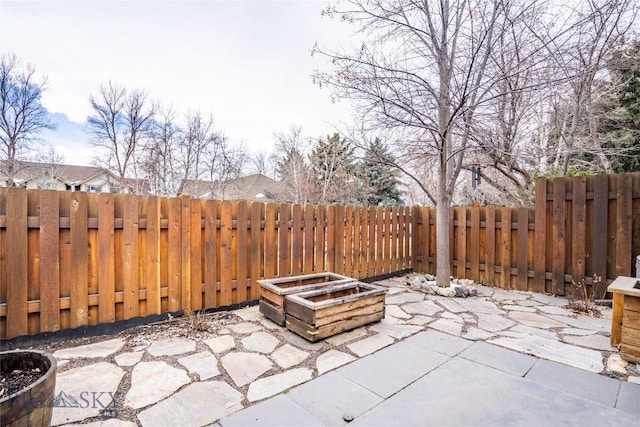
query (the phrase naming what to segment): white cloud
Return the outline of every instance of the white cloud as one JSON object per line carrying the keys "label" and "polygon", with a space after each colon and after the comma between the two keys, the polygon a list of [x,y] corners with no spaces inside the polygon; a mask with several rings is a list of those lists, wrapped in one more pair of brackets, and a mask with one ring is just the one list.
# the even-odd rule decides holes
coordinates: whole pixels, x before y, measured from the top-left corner
{"label": "white cloud", "polygon": [[141,88],[165,104],[173,104],[175,111],[199,110],[213,115],[218,125],[232,141],[244,141],[250,148],[263,149],[271,144],[273,131],[285,130],[292,123],[300,124],[307,135],[320,136],[333,131],[331,123],[349,120],[350,110],[346,104],[331,104],[328,91],[313,86],[310,75],[314,68],[325,67],[320,58],[310,57],[310,50],[316,41],[328,46],[337,46],[341,40],[348,40],[353,29],[327,19],[320,19],[320,11],[326,2],[269,1],[265,2],[202,1],[180,2],[163,1],[113,2],[109,1],[75,2],[67,1],[21,2],[3,0],[0,6],[0,51],[16,53],[20,58],[33,64],[39,72],[48,76],[49,86],[43,98],[43,105],[52,113],[64,113],[71,121],[83,123],[90,112],[88,97],[97,93],[100,84],[112,78],[129,88]]}

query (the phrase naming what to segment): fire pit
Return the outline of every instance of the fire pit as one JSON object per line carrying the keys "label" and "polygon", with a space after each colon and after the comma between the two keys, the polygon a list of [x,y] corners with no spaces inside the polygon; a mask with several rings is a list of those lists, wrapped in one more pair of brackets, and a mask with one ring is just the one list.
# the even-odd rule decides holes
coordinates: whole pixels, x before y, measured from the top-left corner
{"label": "fire pit", "polygon": [[614,280],[607,290],[613,294],[613,306],[611,336],[611,345],[614,346],[620,345],[621,357],[629,361],[640,363],[640,280],[636,278],[621,276]]}

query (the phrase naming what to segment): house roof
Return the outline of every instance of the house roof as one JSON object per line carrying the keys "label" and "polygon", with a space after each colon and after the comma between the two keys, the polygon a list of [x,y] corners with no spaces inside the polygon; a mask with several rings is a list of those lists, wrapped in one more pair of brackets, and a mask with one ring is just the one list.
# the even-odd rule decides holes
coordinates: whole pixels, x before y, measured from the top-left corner
{"label": "house roof", "polygon": [[194,197],[209,198],[217,198],[233,200],[277,200],[281,197],[282,189],[280,183],[262,174],[255,174],[235,179],[219,182],[196,180],[186,180],[184,188],[184,192],[190,194]]}
{"label": "house roof", "polygon": [[[15,183],[23,183],[42,176],[45,173],[49,173],[62,182],[69,184],[79,185],[101,174],[113,175],[107,170],[102,168],[89,166],[82,166],[59,164],[52,164],[32,162],[25,162],[21,161],[16,163],[16,171],[14,179]],[[0,169],[0,174],[6,176],[4,167]]]}

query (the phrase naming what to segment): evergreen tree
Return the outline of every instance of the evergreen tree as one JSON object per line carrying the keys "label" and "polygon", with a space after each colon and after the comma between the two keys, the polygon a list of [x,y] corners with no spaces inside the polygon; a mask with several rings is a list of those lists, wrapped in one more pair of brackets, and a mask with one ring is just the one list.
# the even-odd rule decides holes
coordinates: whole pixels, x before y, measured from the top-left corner
{"label": "evergreen tree", "polygon": [[612,76],[612,84],[615,89],[612,96],[606,98],[608,108],[611,118],[603,123],[607,147],[612,151],[611,160],[615,173],[640,171],[640,41],[636,41],[628,48],[614,51],[609,64],[610,72]]}
{"label": "evergreen tree", "polygon": [[362,204],[375,206],[396,205],[404,205],[403,196],[402,191],[398,188],[399,184],[397,177],[397,171],[391,166],[395,160],[393,156],[386,145],[377,138],[371,142],[360,164],[360,176],[363,182],[364,190],[360,200]]}

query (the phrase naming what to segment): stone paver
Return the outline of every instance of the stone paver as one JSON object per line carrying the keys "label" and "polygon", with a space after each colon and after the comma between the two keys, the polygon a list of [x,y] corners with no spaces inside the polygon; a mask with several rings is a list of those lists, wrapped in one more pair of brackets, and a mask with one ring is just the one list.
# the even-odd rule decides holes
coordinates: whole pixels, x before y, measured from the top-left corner
{"label": "stone paver", "polygon": [[597,335],[593,335],[583,336],[565,336],[562,340],[568,343],[597,350],[610,351],[615,351],[615,348],[611,347],[610,342],[610,338],[602,335]]}
{"label": "stone paver", "polygon": [[[124,370],[114,364],[105,362],[100,362],[57,373],[56,378],[55,396],[53,404],[52,419],[52,425],[59,425],[83,420],[87,418],[95,417],[100,414],[100,410],[105,408],[111,404],[112,398],[125,374]],[[83,397],[91,400],[90,405]],[[93,399],[93,395],[97,397],[97,401]]]}
{"label": "stone paver", "polygon": [[119,366],[124,366],[126,367],[134,365],[140,361],[144,353],[143,351],[136,351],[134,352],[127,352],[116,355],[114,359]]}
{"label": "stone paver", "polygon": [[206,425],[235,412],[243,407],[242,403],[243,395],[224,382],[218,381],[207,381],[194,383],[170,397],[138,414],[138,418],[143,427],[190,425],[197,426]]}
{"label": "stone paver", "polygon": [[555,361],[589,371],[598,373],[602,371],[604,367],[602,360],[602,353],[598,351],[577,347],[550,339],[530,335],[526,335],[518,338],[502,337],[490,340],[489,342],[539,357]]}
{"label": "stone paver", "polygon": [[412,314],[423,315],[431,317],[443,311],[443,308],[431,301],[421,301],[417,302],[405,304],[401,308],[406,312]]}
{"label": "stone paver", "polygon": [[272,352],[271,357],[281,368],[286,369],[299,364],[305,360],[309,355],[310,353],[297,348],[289,344],[285,344],[273,353]]}
{"label": "stone paver", "polygon": [[458,303],[467,309],[466,311],[477,314],[496,314],[500,315],[505,314],[505,311],[501,309],[492,301],[490,301],[481,297],[474,297],[470,298],[458,298]]}
{"label": "stone paver", "polygon": [[566,323],[561,322],[539,314],[534,313],[520,312],[511,311],[508,316],[513,320],[524,325],[534,327],[546,329],[553,328],[563,327],[567,326]]}
{"label": "stone paver", "polygon": [[270,369],[273,365],[265,356],[253,353],[239,352],[226,354],[222,359],[222,366],[239,388],[250,383]]}
{"label": "stone paver", "polygon": [[385,303],[390,305],[393,304],[402,305],[407,303],[416,302],[424,300],[424,294],[420,293],[413,293],[405,292],[407,293],[402,293],[390,296],[386,296]]}
{"label": "stone paver", "polygon": [[513,327],[509,330],[517,332],[524,334],[534,335],[546,338],[553,339],[557,339],[557,336],[555,332],[547,330],[520,324],[518,324]]}
{"label": "stone paver", "polygon": [[[450,298],[452,299],[442,299],[438,301],[438,304],[445,308],[448,312],[455,313],[459,313],[466,312],[467,308],[458,303],[454,298]],[[428,315],[434,315],[432,314],[434,313],[430,314]],[[427,301],[430,302],[432,301]]]}
{"label": "stone paver", "polygon": [[480,317],[478,321],[478,328],[486,331],[495,332],[507,329],[515,325],[515,322],[509,319],[502,316],[494,315],[486,315]]}
{"label": "stone paver", "polygon": [[445,319],[442,318],[428,324],[429,328],[435,329],[439,331],[458,336],[461,334],[463,326],[462,323],[454,321],[455,320]]}
{"label": "stone paver", "polygon": [[349,354],[333,349],[331,349],[319,355],[316,360],[316,367],[319,374],[322,374],[338,367],[346,364],[356,359],[355,357]]}
{"label": "stone paver", "polygon": [[597,318],[593,317],[589,317],[585,315],[578,315],[575,317],[569,316],[549,315],[549,317],[565,324],[572,326],[576,328],[585,329],[601,332],[610,332],[610,322],[603,322],[602,319]]}
{"label": "stone paver", "polygon": [[356,329],[349,331],[330,337],[325,340],[328,343],[333,346],[339,346],[346,343],[350,342],[363,337],[367,336],[368,333],[365,327],[361,327]]}
{"label": "stone paver", "polygon": [[256,324],[248,322],[241,323],[235,324],[227,327],[234,332],[240,334],[250,334],[256,332],[262,331],[262,327]]}
{"label": "stone paver", "polygon": [[119,351],[124,346],[125,341],[122,337],[110,340],[98,342],[91,344],[83,345],[56,351],[52,355],[57,359],[67,359],[90,358],[104,358]]}
{"label": "stone paver", "polygon": [[235,310],[234,313],[245,321],[248,322],[255,322],[260,320],[263,316],[259,311],[259,305],[255,305],[250,307],[246,307],[238,310]]}
{"label": "stone paver", "polygon": [[387,305],[385,308],[385,315],[391,316],[396,318],[405,319],[410,319],[412,316],[403,310],[403,309],[396,305]]}
{"label": "stone paver", "polygon": [[235,347],[235,342],[233,336],[229,335],[222,335],[203,341],[214,353],[222,353],[231,349]]}
{"label": "stone paver", "polygon": [[346,424],[343,417],[347,414],[356,417],[364,413],[382,402],[382,398],[371,391],[349,379],[335,372],[331,372],[288,392],[286,396],[305,410],[317,418],[326,426],[338,426]]}
{"label": "stone paver", "polygon": [[418,315],[413,317],[406,322],[408,324],[420,326],[423,326],[433,321],[434,319],[433,317],[421,316]]}
{"label": "stone paver", "polygon": [[254,332],[249,336],[240,340],[245,350],[255,352],[266,354],[270,354],[280,342],[277,338],[270,334],[265,332]]}
{"label": "stone paver", "polygon": [[190,378],[184,370],[172,367],[163,361],[154,361],[150,362],[141,362],[134,367],[131,374],[131,387],[125,397],[125,406],[137,409],[156,403],[169,396],[184,385],[190,383]]}
{"label": "stone paver", "polygon": [[381,322],[374,325],[370,327],[370,330],[399,339],[401,339],[414,334],[424,329],[423,327],[414,325],[394,324],[389,323],[384,321],[387,319],[383,319]]}
{"label": "stone paver", "polygon": [[616,373],[624,375],[627,375],[628,371],[627,370],[628,362],[621,357],[620,354],[615,353],[610,355],[607,359],[606,366],[606,372]]}
{"label": "stone paver", "polygon": [[270,397],[294,386],[298,385],[311,379],[312,377],[312,371],[305,368],[296,368],[283,373],[259,379],[259,380],[252,382],[248,389],[247,396],[248,401],[252,402]]}
{"label": "stone paver", "polygon": [[207,380],[220,374],[220,370],[218,369],[216,357],[208,351],[204,351],[177,359],[178,362],[187,368],[190,373],[198,374],[200,381]]}
{"label": "stone paver", "polygon": [[156,357],[182,354],[194,351],[196,347],[195,341],[185,338],[172,338],[164,340],[153,342],[147,349],[147,352],[151,355]]}
{"label": "stone paver", "polygon": [[370,354],[393,343],[394,339],[386,335],[382,334],[377,334],[372,336],[348,345],[347,346],[351,351],[360,357]]}

